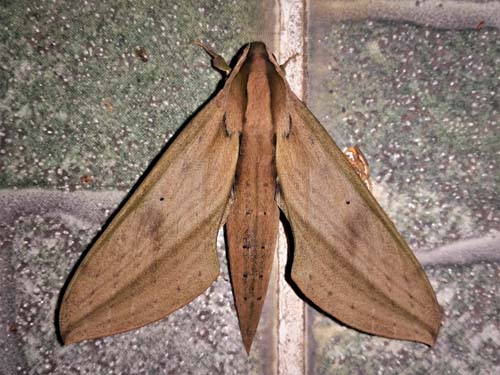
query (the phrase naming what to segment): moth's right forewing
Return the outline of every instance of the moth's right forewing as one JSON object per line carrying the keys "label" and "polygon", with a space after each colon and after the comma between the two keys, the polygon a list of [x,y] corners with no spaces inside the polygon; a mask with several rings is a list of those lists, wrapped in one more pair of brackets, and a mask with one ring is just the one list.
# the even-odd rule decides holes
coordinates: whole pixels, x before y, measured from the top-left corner
{"label": "moth's right forewing", "polygon": [[346,324],[363,331],[387,337],[418,341],[433,345],[440,327],[441,311],[431,286],[420,265],[397,230],[352,168],[343,154],[305,105],[290,92],[290,132],[277,138],[276,162],[281,189],[280,205],[291,224],[295,247],[292,265],[292,279],[306,296],[323,310]]}
{"label": "moth's right forewing", "polygon": [[162,318],[191,301],[211,285],[219,273],[219,266],[216,252],[216,238],[228,200],[234,176],[238,153],[238,134],[228,134],[224,121],[224,90],[202,109],[186,127],[159,160],[90,250],[81,263],[65,292],[60,311],[60,331],[65,343],[70,343],[110,335],[139,327]]}

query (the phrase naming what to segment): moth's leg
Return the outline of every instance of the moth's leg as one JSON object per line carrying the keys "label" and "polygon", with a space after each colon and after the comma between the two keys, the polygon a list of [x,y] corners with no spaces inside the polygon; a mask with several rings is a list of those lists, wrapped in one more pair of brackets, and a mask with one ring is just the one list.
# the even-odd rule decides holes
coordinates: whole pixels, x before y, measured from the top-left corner
{"label": "moth's leg", "polygon": [[280,65],[280,67],[286,74],[286,68],[289,63],[293,60],[299,56],[299,53],[295,53],[287,59],[284,63]]}
{"label": "moth's leg", "polygon": [[196,45],[201,47],[211,56],[212,60],[212,64],[214,68],[220,71],[226,73],[224,74],[229,75],[231,69],[228,64],[223,57],[218,54],[209,46],[199,41],[194,41],[190,44]]}
{"label": "moth's leg", "polygon": [[281,136],[285,138],[289,138],[287,137],[289,136],[293,125],[292,117],[289,113],[281,123],[283,125],[279,126],[278,125],[278,129],[282,129],[280,131]]}
{"label": "moth's leg", "polygon": [[344,153],[353,168],[365,184],[370,191],[372,191],[372,185],[370,180],[369,165],[367,160],[365,156],[359,148],[358,146],[352,146],[345,149]]}
{"label": "moth's leg", "polygon": [[231,189],[230,195],[225,207],[224,212],[222,217],[220,226],[222,226],[226,224],[228,216],[231,210],[231,208],[234,202],[234,189],[235,188]]}

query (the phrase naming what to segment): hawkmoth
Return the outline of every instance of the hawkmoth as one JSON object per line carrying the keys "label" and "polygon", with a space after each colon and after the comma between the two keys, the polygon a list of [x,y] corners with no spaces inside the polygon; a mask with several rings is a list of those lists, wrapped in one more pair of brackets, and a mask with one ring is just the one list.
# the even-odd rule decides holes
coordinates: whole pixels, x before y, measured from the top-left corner
{"label": "hawkmoth", "polygon": [[305,296],[322,310],[349,326],[375,335],[434,344],[440,327],[441,311],[430,283],[415,256],[351,165],[319,122],[289,88],[283,68],[263,43],[253,42],[246,46],[232,69],[210,48],[203,46],[212,56],[214,66],[228,73],[224,86],[194,117],[160,158],[102,233],[81,262],[64,292],[59,315],[60,334],[66,344],[114,334],[136,328],[158,320],[187,304],[207,289],[220,274],[216,250],[216,238],[219,228],[225,224],[231,279],[244,347],[249,351],[257,328],[269,281],[281,210],[291,226],[294,250],[290,277]]}

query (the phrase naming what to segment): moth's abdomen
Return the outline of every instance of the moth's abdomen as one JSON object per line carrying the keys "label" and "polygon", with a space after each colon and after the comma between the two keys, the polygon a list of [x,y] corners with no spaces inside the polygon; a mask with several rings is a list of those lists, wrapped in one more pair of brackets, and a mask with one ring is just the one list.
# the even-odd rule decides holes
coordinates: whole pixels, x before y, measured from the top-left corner
{"label": "moth's abdomen", "polygon": [[266,294],[270,276],[277,235],[279,219],[279,210],[275,202],[276,171],[275,162],[275,132],[270,107],[270,92],[265,70],[265,60],[254,59],[246,84],[248,93],[246,106],[245,121],[242,127],[240,150],[234,187],[234,201],[227,222],[227,234],[229,251],[230,271],[244,346],[249,351],[256,331]]}

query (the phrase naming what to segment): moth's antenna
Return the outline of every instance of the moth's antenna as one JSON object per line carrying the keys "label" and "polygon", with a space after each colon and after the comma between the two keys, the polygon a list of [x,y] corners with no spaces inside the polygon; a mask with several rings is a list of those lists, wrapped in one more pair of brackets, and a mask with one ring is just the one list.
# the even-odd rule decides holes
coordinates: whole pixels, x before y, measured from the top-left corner
{"label": "moth's antenna", "polygon": [[285,73],[286,71],[286,66],[293,60],[299,56],[299,53],[295,53],[287,59],[284,63],[280,65],[280,67]]}
{"label": "moth's antenna", "polygon": [[212,59],[211,62],[213,67],[218,70],[225,73],[227,75],[229,75],[231,69],[229,65],[222,56],[216,53],[211,47],[206,44],[205,44],[200,41],[196,41],[196,40],[190,43],[201,47],[210,55]]}

